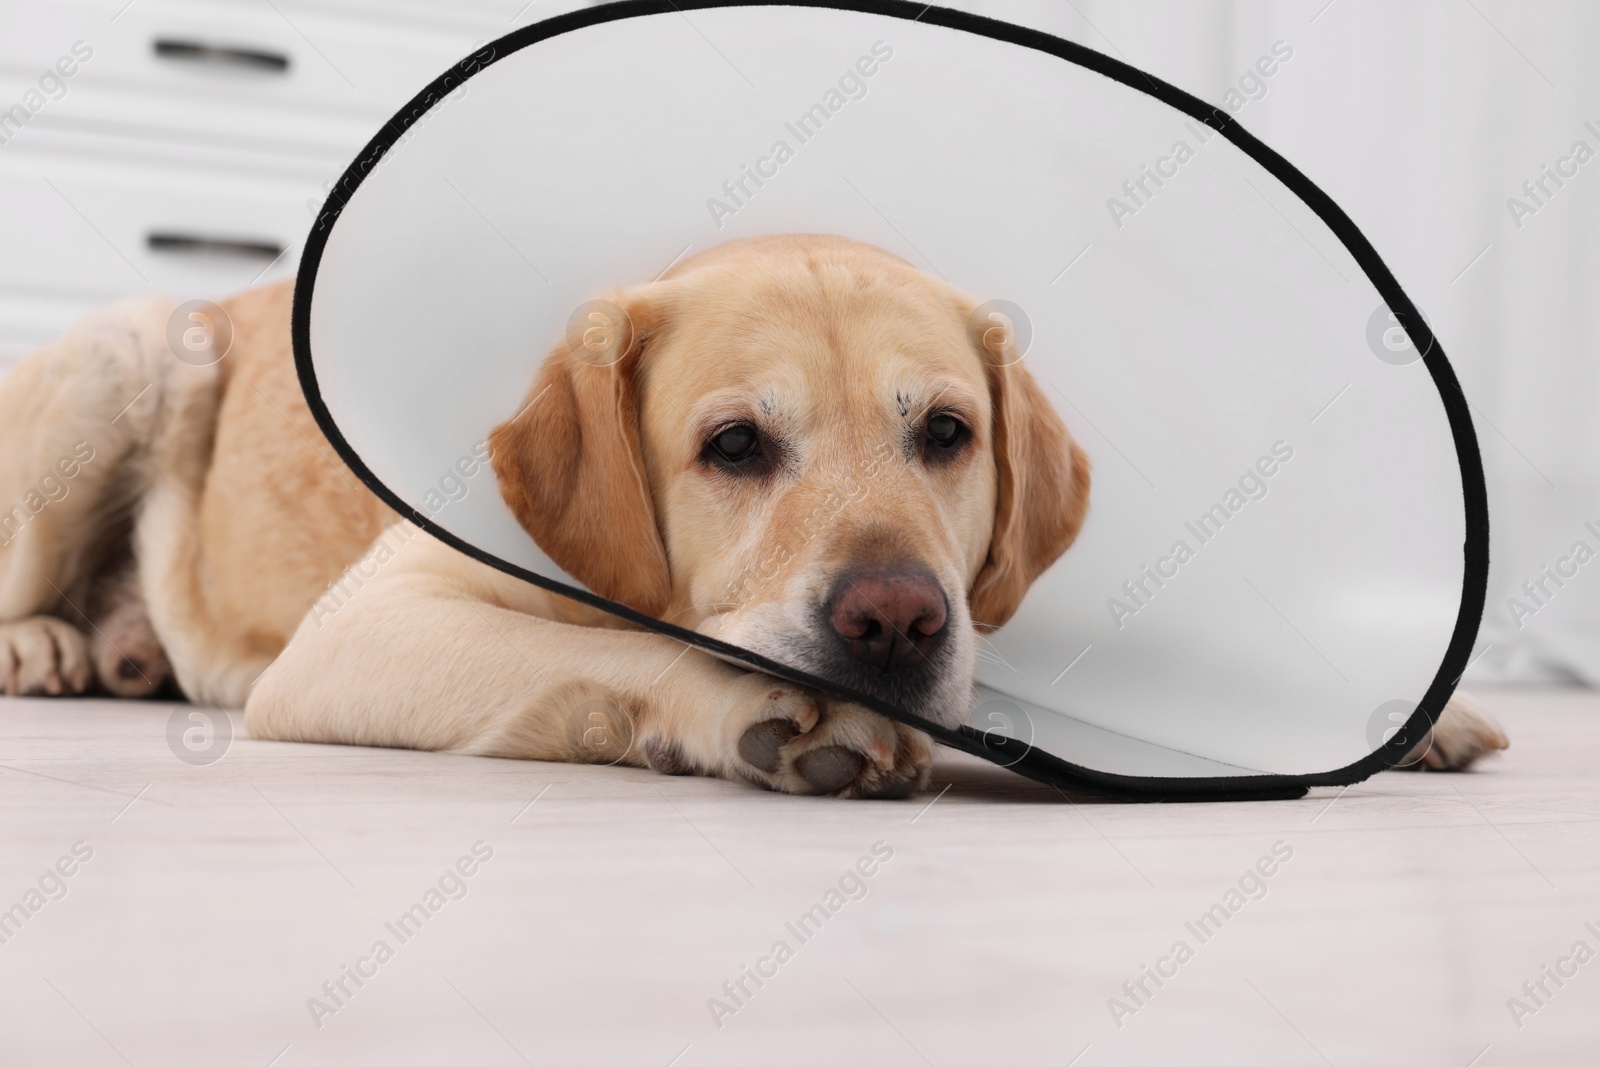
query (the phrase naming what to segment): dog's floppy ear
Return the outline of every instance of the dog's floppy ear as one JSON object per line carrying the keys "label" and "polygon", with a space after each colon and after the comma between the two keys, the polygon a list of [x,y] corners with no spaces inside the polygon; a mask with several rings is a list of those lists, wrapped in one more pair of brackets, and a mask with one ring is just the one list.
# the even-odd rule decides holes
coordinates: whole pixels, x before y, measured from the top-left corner
{"label": "dog's floppy ear", "polygon": [[567,336],[550,351],[519,412],[489,434],[491,458],[503,498],[519,521],[551,560],[596,593],[654,616],[665,611],[671,593],[668,560],[658,528],[641,452],[636,381],[644,349],[659,332],[663,315],[657,303],[636,291],[585,304],[574,317]]}
{"label": "dog's floppy ear", "polygon": [[998,478],[996,513],[987,558],[974,583],[969,600],[973,622],[982,629],[992,629],[1006,623],[1015,612],[1031,583],[1065,551],[1077,536],[1087,511],[1090,480],[1089,459],[1073,440],[1049,400],[1013,348],[1012,329],[978,321],[971,328],[972,341],[985,362],[993,404],[994,452]]}

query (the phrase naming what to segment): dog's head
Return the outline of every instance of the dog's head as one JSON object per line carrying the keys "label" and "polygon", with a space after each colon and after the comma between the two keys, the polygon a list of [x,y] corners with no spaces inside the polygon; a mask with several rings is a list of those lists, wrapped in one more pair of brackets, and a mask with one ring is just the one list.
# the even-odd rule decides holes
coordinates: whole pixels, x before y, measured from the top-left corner
{"label": "dog's head", "polygon": [[942,724],[962,723],[970,712],[977,632],[1006,622],[1031,583],[1075,538],[1087,505],[1089,465],[1031,375],[1016,361],[1008,329],[972,321],[974,302],[880,249],[835,237],[785,236],[735,241],[692,258],[651,284],[614,294],[589,329],[550,352],[519,414],[494,430],[490,448],[503,496],[522,524],[553,561],[600,595],[870,693]]}

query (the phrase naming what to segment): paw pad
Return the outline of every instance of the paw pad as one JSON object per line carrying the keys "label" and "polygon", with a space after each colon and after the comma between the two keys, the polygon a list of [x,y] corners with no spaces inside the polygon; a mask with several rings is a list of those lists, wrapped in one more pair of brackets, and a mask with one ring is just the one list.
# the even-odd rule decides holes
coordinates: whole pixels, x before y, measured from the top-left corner
{"label": "paw pad", "polygon": [[825,746],[805,752],[795,761],[795,769],[814,788],[823,793],[837,792],[854,781],[860,775],[865,762],[862,756],[852,750],[837,746]]}
{"label": "paw pad", "polygon": [[798,734],[798,729],[793,722],[783,719],[771,719],[756,723],[747,729],[741,737],[738,746],[740,756],[749,764],[767,773],[774,773],[780,765],[780,753],[783,746]]}
{"label": "paw pad", "polygon": [[663,737],[652,737],[644,743],[644,754],[651,767],[660,773],[670,775],[685,775],[693,773],[693,769],[685,758],[677,745]]}

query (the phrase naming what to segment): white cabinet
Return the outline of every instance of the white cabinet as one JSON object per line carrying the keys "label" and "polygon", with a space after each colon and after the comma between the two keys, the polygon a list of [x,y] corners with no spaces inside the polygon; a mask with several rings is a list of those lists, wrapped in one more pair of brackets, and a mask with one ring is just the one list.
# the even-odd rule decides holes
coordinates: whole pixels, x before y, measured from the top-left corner
{"label": "white cabinet", "polygon": [[302,240],[325,190],[375,131],[414,94],[475,46],[534,20],[588,4],[581,0],[315,0],[23,0],[0,8],[0,370],[65,328],[73,319],[105,301],[149,291],[182,300],[218,296],[295,272]]}

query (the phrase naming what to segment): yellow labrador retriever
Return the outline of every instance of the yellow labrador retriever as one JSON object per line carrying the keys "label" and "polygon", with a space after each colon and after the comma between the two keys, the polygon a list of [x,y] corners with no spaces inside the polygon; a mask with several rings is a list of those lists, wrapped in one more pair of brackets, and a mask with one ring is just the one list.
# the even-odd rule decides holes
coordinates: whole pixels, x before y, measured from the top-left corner
{"label": "yellow labrador retriever", "polygon": [[[9,693],[148,695],[172,680],[188,698],[243,709],[257,738],[411,747],[534,759],[619,763],[742,779],[788,792],[897,797],[926,783],[932,755],[927,737],[873,713],[733,666],[472,561],[400,520],[342,466],[308,412],[295,377],[289,340],[290,286],[284,282],[225,301],[235,336],[226,359],[202,368],[173,357],[166,302],[120,304],[90,318],[0,379],[0,645],[0,677]],[[1010,618],[1031,582],[1073,542],[1088,507],[1089,465],[1001,330],[973,324],[974,301],[886,252],[839,237],[779,236],[732,242],[687,260],[653,283],[611,295],[626,317],[587,349],[560,342],[545,358],[518,414],[489,434],[487,453],[506,504],[555,563],[605,597],[873,693],[943,725],[970,715],[977,634]],[[1461,766],[1504,741],[1490,722],[1454,703],[1427,757],[1438,766]]]}

